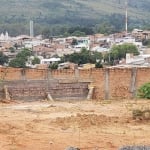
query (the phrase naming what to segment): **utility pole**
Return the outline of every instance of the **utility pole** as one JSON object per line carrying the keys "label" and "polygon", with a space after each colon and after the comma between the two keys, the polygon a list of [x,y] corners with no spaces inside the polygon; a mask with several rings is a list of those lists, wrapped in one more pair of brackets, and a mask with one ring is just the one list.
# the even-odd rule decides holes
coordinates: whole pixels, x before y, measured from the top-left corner
{"label": "utility pole", "polygon": [[125,3],[125,30],[127,36],[128,30],[128,0],[126,0]]}

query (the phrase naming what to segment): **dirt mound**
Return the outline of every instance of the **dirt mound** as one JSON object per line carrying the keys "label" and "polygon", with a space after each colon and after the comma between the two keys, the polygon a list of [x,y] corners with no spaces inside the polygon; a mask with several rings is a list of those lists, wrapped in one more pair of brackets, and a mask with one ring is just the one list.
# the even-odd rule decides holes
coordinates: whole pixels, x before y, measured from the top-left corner
{"label": "dirt mound", "polygon": [[75,116],[66,117],[60,118],[61,117],[56,118],[56,120],[51,123],[55,124],[56,126],[60,126],[64,128],[64,129],[67,128],[74,126],[76,126],[82,128],[87,128],[93,126],[100,126],[105,125],[109,123],[118,122],[119,117],[109,117],[104,115],[90,114],[81,114],[79,113]]}

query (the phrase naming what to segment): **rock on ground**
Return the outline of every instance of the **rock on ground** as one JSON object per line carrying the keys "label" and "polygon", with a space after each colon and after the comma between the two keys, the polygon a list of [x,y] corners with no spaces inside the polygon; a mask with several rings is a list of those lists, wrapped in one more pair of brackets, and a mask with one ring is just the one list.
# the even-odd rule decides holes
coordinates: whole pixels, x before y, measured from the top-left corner
{"label": "rock on ground", "polygon": [[118,150],[150,150],[150,146],[128,146],[124,147]]}
{"label": "rock on ground", "polygon": [[79,148],[69,147],[64,150],[81,150]]}

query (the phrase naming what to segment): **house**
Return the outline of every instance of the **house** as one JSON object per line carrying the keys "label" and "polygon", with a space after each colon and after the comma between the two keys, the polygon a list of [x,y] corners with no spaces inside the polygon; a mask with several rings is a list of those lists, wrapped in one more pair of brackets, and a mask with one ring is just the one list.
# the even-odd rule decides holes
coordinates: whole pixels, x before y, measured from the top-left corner
{"label": "house", "polygon": [[77,44],[73,46],[74,50],[77,51],[81,50],[82,48],[86,48],[88,51],[90,48],[90,41],[89,37],[78,37],[77,39],[76,37],[77,43]]}
{"label": "house", "polygon": [[136,40],[149,39],[150,39],[150,31],[149,30],[145,30],[135,29],[132,31],[132,36],[136,38]]}
{"label": "house", "polygon": [[73,71],[76,67],[77,69],[77,64],[76,64],[69,62],[66,62],[58,64],[58,68],[59,70],[62,69],[73,69]]}
{"label": "house", "polygon": [[95,64],[87,63],[88,64],[83,64],[77,68],[81,69],[88,69],[95,68]]}
{"label": "house", "polygon": [[59,58],[52,58],[48,59],[41,59],[41,63],[39,64],[47,64],[48,65],[53,63],[58,62],[62,59]]}
{"label": "house", "polygon": [[150,54],[140,55],[137,56],[133,56],[133,54],[126,54],[126,63],[127,65],[131,65],[146,66],[150,66]]}
{"label": "house", "polygon": [[56,54],[56,51],[54,47],[52,46],[50,47],[49,45],[49,47],[45,45],[36,45],[38,46],[34,46],[32,50],[33,54],[36,56],[43,56],[45,58],[49,58]]}

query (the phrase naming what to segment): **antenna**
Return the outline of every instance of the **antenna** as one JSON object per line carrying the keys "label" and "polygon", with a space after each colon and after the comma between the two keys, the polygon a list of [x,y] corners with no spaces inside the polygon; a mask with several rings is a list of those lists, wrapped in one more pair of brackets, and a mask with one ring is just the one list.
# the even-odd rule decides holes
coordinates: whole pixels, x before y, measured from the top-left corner
{"label": "antenna", "polygon": [[125,3],[125,30],[127,36],[128,30],[128,0],[126,0]]}
{"label": "antenna", "polygon": [[30,21],[30,37],[34,37],[33,25],[33,21],[31,19]]}

